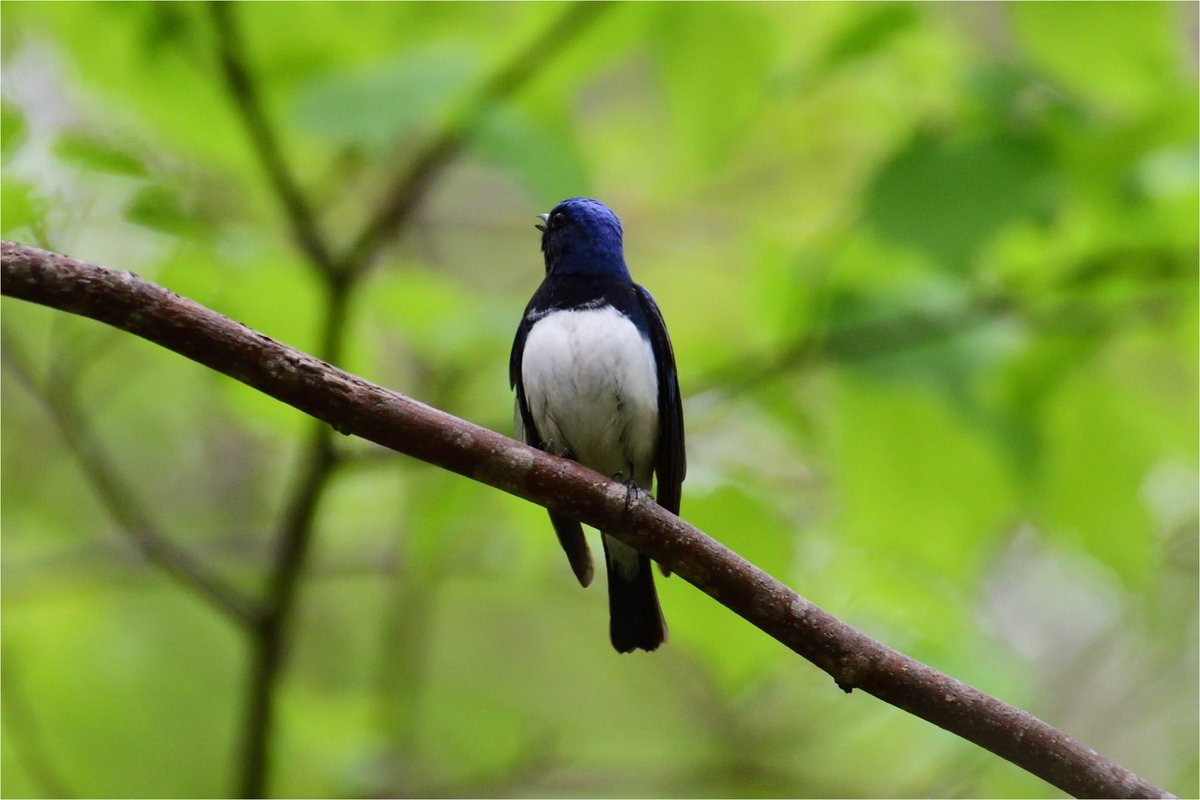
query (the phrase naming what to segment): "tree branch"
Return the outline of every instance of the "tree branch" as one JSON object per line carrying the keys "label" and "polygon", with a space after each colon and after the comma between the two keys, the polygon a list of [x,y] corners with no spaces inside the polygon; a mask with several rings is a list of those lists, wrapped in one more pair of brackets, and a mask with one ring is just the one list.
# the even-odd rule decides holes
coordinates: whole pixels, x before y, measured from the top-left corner
{"label": "tree branch", "polygon": [[0,293],[93,318],[142,337],[232,377],[325,422],[344,434],[353,434],[504,491],[609,532],[648,555],[823,670],[845,691],[860,689],[980,745],[1069,793],[1082,797],[1162,797],[1171,795],[1034,717],[880,644],[829,614],[695,528],[644,497],[628,502],[624,486],[573,462],[557,458],[373,384],[280,343],[136,276],[6,241],[0,248]]}
{"label": "tree branch", "polygon": [[16,351],[10,335],[5,335],[0,351],[4,364],[45,409],[102,504],[146,559],[157,565],[185,587],[193,590],[214,608],[243,628],[252,627],[259,616],[253,601],[165,535],[153,521],[129,486],[120,477],[118,471],[68,392],[50,390],[39,385],[25,357]]}

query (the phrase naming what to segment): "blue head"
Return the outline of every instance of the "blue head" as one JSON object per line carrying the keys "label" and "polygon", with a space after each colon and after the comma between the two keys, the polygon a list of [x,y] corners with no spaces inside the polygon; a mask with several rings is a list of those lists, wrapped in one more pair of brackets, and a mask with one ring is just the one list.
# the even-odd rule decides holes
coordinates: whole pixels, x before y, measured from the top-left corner
{"label": "blue head", "polygon": [[622,227],[619,218],[601,202],[589,198],[577,197],[561,201],[549,214],[541,215],[545,224],[536,226],[543,231],[541,246],[544,255],[547,274],[630,278],[623,256]]}

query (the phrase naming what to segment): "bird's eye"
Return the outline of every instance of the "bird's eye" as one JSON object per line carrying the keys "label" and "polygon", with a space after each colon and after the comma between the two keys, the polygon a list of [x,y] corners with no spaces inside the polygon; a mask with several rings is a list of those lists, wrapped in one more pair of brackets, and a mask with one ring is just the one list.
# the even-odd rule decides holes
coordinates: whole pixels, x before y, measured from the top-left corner
{"label": "bird's eye", "polygon": [[560,211],[553,214],[550,221],[552,226],[559,226],[565,223],[567,219],[565,213]]}

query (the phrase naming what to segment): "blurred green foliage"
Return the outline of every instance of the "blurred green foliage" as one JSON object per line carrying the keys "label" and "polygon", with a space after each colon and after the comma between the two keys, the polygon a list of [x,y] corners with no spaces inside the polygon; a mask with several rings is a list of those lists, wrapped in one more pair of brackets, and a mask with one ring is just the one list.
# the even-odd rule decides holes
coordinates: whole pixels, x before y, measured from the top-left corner
{"label": "blurred green foliage", "polygon": [[[910,654],[1031,711],[1181,796],[1197,795],[1197,106],[1195,4],[649,4],[613,5],[538,66],[521,90],[485,116],[466,152],[430,187],[411,232],[386,250],[352,304],[344,367],[501,432],[512,425],[506,358],[517,320],[542,271],[532,217],[566,195],[598,195],[623,216],[634,277],[652,289],[672,330],[686,401],[690,468],[682,514],[832,612]],[[659,581],[673,639],[656,655],[617,657],[607,643],[603,587],[579,591],[538,507],[347,439],[350,455],[320,506],[317,542],[304,576],[281,699],[272,792],[285,795],[834,796],[1046,796],[1048,786],[966,743],[868,697],[841,695],[827,678],[680,580]],[[323,300],[222,84],[209,12],[189,3],[3,3],[2,235],[138,273],[294,346],[315,349]],[[237,630],[142,560],[97,498],[42,404],[6,367],[3,385],[3,721],[0,790],[5,796],[208,796],[233,792],[248,656]],[[343,247],[384,195],[391,176],[475,96],[475,90],[563,12],[558,4],[306,4],[235,7],[267,113],[329,239]],[[257,594],[306,426],[303,415],[173,355],[94,323],[5,300],[4,349],[29,361],[50,391],[70,392],[149,514],[180,544]]]}

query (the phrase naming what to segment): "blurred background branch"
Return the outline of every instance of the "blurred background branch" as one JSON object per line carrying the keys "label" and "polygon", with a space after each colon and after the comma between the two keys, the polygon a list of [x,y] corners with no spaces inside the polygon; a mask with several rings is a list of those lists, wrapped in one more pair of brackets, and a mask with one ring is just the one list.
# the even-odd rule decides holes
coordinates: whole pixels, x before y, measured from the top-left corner
{"label": "blurred background branch", "polygon": [[33,366],[23,353],[18,352],[15,337],[5,329],[0,346],[0,355],[6,368],[37,400],[54,423],[60,435],[77,461],[81,471],[113,519],[145,558],[240,627],[252,628],[257,620],[257,608],[252,600],[160,530],[131,487],[123,481],[115,464],[96,436],[78,405],[69,381],[61,376],[52,386],[37,380]]}
{"label": "blurred background branch", "polygon": [[[263,108],[235,21],[236,5],[214,1],[209,5],[215,25],[218,53],[228,92],[249,134],[254,149],[288,217],[296,241],[315,269],[324,289],[322,335],[318,355],[328,363],[340,364],[348,329],[347,320],[356,287],[367,265],[389,238],[400,235],[441,169],[462,150],[483,115],[515,92],[547,64],[607,6],[603,3],[571,3],[557,20],[466,100],[459,114],[414,157],[395,182],[387,198],[341,258],[334,257],[304,194],[286,163],[278,137]],[[313,538],[317,509],[332,477],[337,460],[331,430],[323,424],[313,425],[300,465],[300,471],[277,535],[277,558],[270,577],[261,622],[255,629],[254,666],[249,681],[243,737],[239,748],[243,761],[240,793],[244,798],[267,795],[270,769],[269,749],[275,718],[273,699],[284,661],[288,621],[293,612],[297,588]]]}
{"label": "blurred background branch", "polygon": [[[269,793],[271,739],[277,719],[274,702],[285,659],[288,623],[295,605],[297,588],[314,534],[316,510],[334,467],[332,433],[326,425],[314,424],[300,459],[299,474],[288,500],[276,535],[275,558],[268,580],[261,623],[254,629],[252,669],[248,679],[243,731],[238,749],[242,761],[239,791],[242,798],[264,797]],[[252,146],[289,218],[295,240],[310,261],[324,289],[320,357],[331,363],[340,362],[351,287],[338,267],[308,203],[286,163],[279,140],[262,107],[235,22],[236,5],[214,1],[209,5],[215,25],[217,46],[227,90],[249,134]]]}

